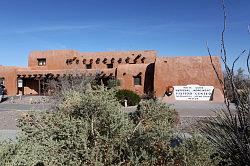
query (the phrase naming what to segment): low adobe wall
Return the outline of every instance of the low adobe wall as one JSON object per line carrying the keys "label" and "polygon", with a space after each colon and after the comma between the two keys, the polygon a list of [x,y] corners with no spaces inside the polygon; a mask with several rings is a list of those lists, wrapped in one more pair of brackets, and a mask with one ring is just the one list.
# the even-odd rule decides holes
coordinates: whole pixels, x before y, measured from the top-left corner
{"label": "low adobe wall", "polygon": [[[155,65],[154,89],[157,97],[163,97],[165,93],[168,86],[184,86],[192,84],[203,86],[214,86],[215,89],[213,97],[213,101],[217,102],[221,102],[225,99],[222,94],[222,87],[217,77],[210,60],[210,56],[193,56],[189,57],[188,56],[184,57],[171,57],[157,58]],[[213,56],[212,59],[215,67],[218,73],[219,77],[223,79],[222,71],[219,57]]]}
{"label": "low adobe wall", "polygon": [[5,87],[7,90],[7,95],[16,95],[17,93],[17,76],[16,71],[17,73],[17,67],[4,66],[0,66],[0,78],[4,78],[4,83]]}

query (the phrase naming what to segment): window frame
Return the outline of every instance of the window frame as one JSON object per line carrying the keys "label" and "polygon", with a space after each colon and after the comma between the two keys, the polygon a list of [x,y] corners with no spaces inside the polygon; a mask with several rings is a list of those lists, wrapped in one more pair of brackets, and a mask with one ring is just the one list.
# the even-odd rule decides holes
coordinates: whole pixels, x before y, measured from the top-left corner
{"label": "window frame", "polygon": [[136,75],[138,76],[133,76],[133,82],[135,86],[141,86],[142,84],[142,76],[140,75]]}
{"label": "window frame", "polygon": [[106,64],[108,69],[114,68],[114,67],[113,63],[108,63],[110,64]]}
{"label": "window frame", "polygon": [[92,69],[92,63],[88,64],[85,64],[85,69]]}
{"label": "window frame", "polygon": [[[46,58],[37,58],[37,65],[40,66],[46,66],[47,62],[46,64]],[[40,62],[41,62],[41,63],[40,64]]]}

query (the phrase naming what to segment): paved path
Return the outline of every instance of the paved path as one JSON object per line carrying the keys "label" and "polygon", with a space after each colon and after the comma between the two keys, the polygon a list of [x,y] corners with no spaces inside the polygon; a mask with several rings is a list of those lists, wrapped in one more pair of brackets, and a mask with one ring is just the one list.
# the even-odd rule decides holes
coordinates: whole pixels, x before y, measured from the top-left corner
{"label": "paved path", "polygon": [[17,121],[16,120],[20,114],[22,112],[12,111],[0,111],[0,130],[16,130],[18,129],[16,125],[17,125]]}
{"label": "paved path", "polygon": [[17,111],[25,111],[29,110],[27,111],[32,110],[43,110],[49,107],[47,106],[49,105],[41,104],[18,104],[4,103],[0,103],[0,111],[12,111],[10,110]]}
{"label": "paved path", "polygon": [[7,139],[15,140],[16,138],[17,133],[18,135],[19,130],[0,130],[0,140],[9,140]]}
{"label": "paved path", "polygon": [[[224,103],[203,102],[191,101],[179,101],[177,102],[167,103],[170,107],[175,109],[179,114],[182,117],[202,117],[211,116],[215,116],[217,112],[221,111],[222,109],[226,109],[226,107]],[[235,108],[236,107],[232,104],[230,104],[230,107],[233,111]]]}
{"label": "paved path", "polygon": [[13,139],[15,138],[18,131],[17,123],[16,119],[17,119],[21,112],[15,111],[10,111],[2,110],[1,108],[0,115],[0,140],[5,139]]}
{"label": "paved path", "polygon": [[[45,104],[25,104],[17,103],[13,104],[9,103],[0,103],[0,139],[11,138],[15,138],[15,136],[19,129],[17,127],[17,120],[19,115],[24,112],[31,110],[43,110],[49,107]],[[178,102],[167,103],[170,107],[175,109],[179,114],[182,119],[188,119],[192,118],[192,119],[205,117],[210,116],[214,116],[216,111],[218,112],[220,110],[225,107],[224,103],[201,102],[188,102],[184,101],[182,102],[178,101]],[[136,110],[136,106],[132,107],[124,108],[125,111],[130,112],[134,111]],[[232,104],[232,108],[234,108],[233,106]]]}
{"label": "paved path", "polygon": [[[226,107],[224,103],[203,102],[199,102],[181,101],[177,101],[179,102],[165,103],[170,106],[169,107],[174,109],[178,112],[181,117],[200,117],[215,116],[217,112],[218,112],[222,109],[226,109]],[[136,110],[136,106],[132,106],[134,107],[130,107],[124,108],[124,109],[129,112],[132,112]],[[235,109],[235,108],[232,103],[230,107],[233,109]]]}
{"label": "paved path", "polygon": [[15,139],[17,132],[18,134],[19,129],[17,126],[17,120],[22,113],[27,111],[34,110],[43,110],[49,107],[45,104],[33,104],[9,103],[5,102],[7,103],[0,103],[0,140],[3,139]]}

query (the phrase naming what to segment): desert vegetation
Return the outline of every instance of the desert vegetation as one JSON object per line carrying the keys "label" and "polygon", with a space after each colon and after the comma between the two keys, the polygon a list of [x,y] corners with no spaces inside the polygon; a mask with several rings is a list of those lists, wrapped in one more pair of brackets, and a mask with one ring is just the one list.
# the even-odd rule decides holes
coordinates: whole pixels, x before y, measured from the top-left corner
{"label": "desert vegetation", "polygon": [[[224,65],[225,70],[224,79],[218,77],[224,89],[225,103],[226,107],[219,112],[216,117],[203,121],[201,131],[203,134],[212,144],[217,150],[219,155],[223,158],[223,162],[221,162],[221,165],[249,165],[250,161],[250,98],[249,73],[250,75],[249,64],[250,52],[243,50],[238,57],[237,56],[232,65],[230,67],[228,60],[228,56],[225,44],[224,36],[226,31],[226,22],[227,14],[225,5],[223,0],[224,22],[224,27],[221,36],[221,59]],[[244,75],[241,67],[235,73],[235,64],[243,54],[247,56],[247,62],[246,64],[248,72]],[[236,109],[232,109],[231,104],[235,105]],[[208,51],[211,57],[210,51],[208,46]],[[213,65],[212,58],[211,60]]]}
{"label": "desert vegetation", "polygon": [[[250,51],[247,56],[247,69],[248,74],[245,76],[240,68],[236,73],[234,70],[234,65],[242,54],[247,54],[247,51],[243,51],[236,59],[232,66],[228,66],[227,53],[224,40],[224,35],[226,28],[226,13],[224,4],[223,2],[224,16],[224,27],[221,38],[221,57],[225,70],[224,78],[218,78],[224,88],[225,102],[226,108],[220,111],[216,117],[211,117],[200,122],[199,133],[193,133],[187,137],[178,129],[179,119],[176,111],[156,99],[141,99],[132,92],[124,90],[118,90],[114,87],[118,85],[116,81],[109,84],[110,86],[106,87],[99,84],[96,77],[88,77],[84,76],[76,77],[69,77],[59,80],[49,82],[49,86],[53,91],[52,105],[50,109],[45,111],[37,111],[24,113],[19,120],[20,133],[14,141],[4,141],[0,142],[0,165],[15,165],[19,166],[28,165],[40,166],[47,165],[101,165],[105,166],[114,165],[130,166],[143,165],[164,165],[189,166],[238,165],[242,166],[249,165],[250,161],[250,146],[249,81],[250,70],[249,65]],[[125,99],[133,105],[137,105],[137,111],[130,113],[126,113],[122,108],[122,104]],[[236,109],[232,110],[230,105],[235,104]],[[210,57],[211,55],[209,48],[207,46]],[[212,58],[210,63],[213,65]]]}
{"label": "desert vegetation", "polygon": [[90,85],[93,79],[86,78],[74,86],[67,86],[71,83],[62,84],[55,96],[54,103],[50,110],[39,112],[30,112],[23,115],[19,120],[20,133],[15,141],[9,141],[1,142],[0,147],[0,165],[216,165],[219,161],[215,154],[215,150],[204,137],[196,135],[190,138],[181,137],[177,130],[178,114],[166,105],[156,100],[144,100],[139,103],[137,111],[129,114],[122,110],[122,106],[116,97],[116,89],[108,89],[103,86]]}
{"label": "desert vegetation", "polygon": [[122,89],[118,90],[116,93],[116,97],[120,103],[124,106],[125,106],[125,99],[126,101],[128,106],[133,106],[138,105],[141,99],[139,95],[138,95],[134,92],[130,90]]}

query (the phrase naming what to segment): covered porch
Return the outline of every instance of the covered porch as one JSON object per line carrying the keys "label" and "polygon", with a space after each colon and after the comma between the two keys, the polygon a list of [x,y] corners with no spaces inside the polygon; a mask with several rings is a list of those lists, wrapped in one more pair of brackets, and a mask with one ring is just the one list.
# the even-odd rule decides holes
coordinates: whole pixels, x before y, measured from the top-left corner
{"label": "covered porch", "polygon": [[75,77],[82,78],[85,76],[90,76],[92,75],[101,78],[104,84],[106,85],[108,80],[111,78],[114,78],[116,74],[116,70],[110,70],[112,69],[106,70],[101,70],[101,71],[92,69],[94,70],[66,70],[46,71],[48,72],[36,70],[34,71],[27,70],[23,71],[19,71],[17,74],[17,94],[22,95],[49,95],[53,92],[54,88],[52,88],[56,85],[50,85],[53,83],[51,82],[56,83],[61,79],[69,77]]}

